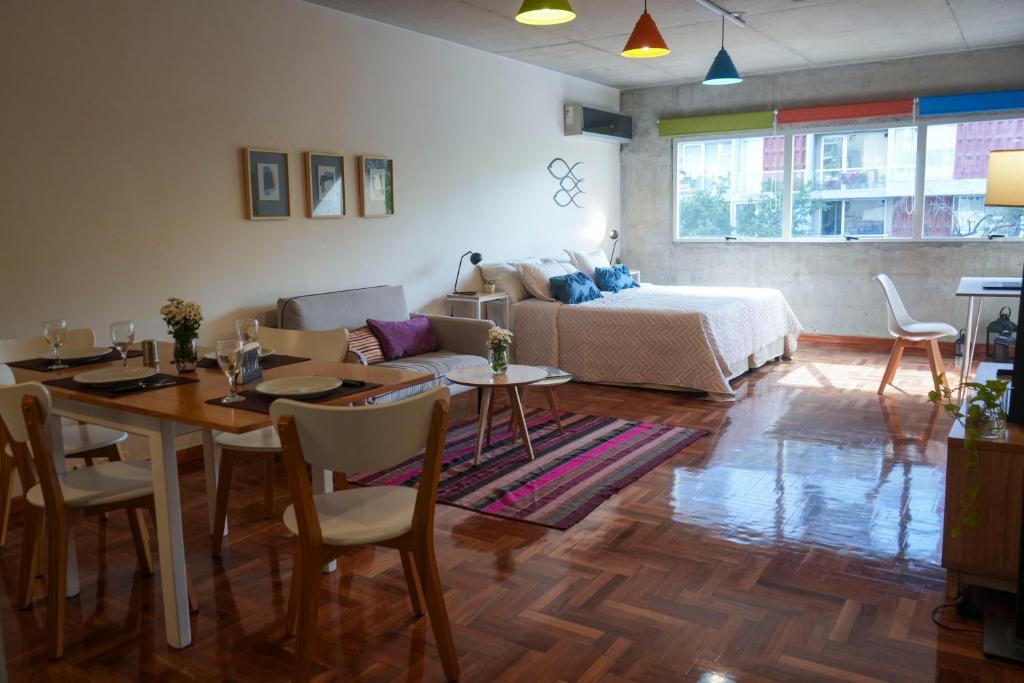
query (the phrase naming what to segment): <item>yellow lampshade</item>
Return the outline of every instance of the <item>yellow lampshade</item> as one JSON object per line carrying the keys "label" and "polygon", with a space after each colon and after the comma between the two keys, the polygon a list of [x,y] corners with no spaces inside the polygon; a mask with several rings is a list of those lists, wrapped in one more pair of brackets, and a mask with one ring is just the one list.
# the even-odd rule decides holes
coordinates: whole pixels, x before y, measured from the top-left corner
{"label": "yellow lampshade", "polygon": [[524,24],[544,26],[562,24],[573,20],[577,16],[568,0],[524,0],[516,17],[517,21]]}
{"label": "yellow lampshade", "polygon": [[653,19],[646,9],[638,20],[628,40],[621,53],[622,57],[635,58],[652,58],[667,55],[670,51]]}
{"label": "yellow lampshade", "polygon": [[1024,207],[1024,150],[996,150],[989,153],[988,170],[988,176],[985,200],[985,205],[992,206]]}

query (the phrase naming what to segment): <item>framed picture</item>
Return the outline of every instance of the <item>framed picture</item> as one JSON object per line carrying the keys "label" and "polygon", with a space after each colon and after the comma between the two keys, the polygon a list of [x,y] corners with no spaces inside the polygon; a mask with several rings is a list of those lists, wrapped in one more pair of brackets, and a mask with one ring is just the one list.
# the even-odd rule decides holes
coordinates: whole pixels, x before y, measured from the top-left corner
{"label": "framed picture", "polygon": [[248,218],[255,220],[285,219],[290,216],[288,157],[286,152],[268,149],[244,148],[243,154],[246,199]]}
{"label": "framed picture", "polygon": [[385,157],[364,155],[359,157],[359,178],[361,213],[362,217],[380,217],[391,216],[395,214],[394,201],[394,172],[392,159]]}
{"label": "framed picture", "polygon": [[307,210],[310,218],[332,218],[344,216],[346,212],[346,200],[344,178],[344,161],[342,155],[326,152],[306,152]]}

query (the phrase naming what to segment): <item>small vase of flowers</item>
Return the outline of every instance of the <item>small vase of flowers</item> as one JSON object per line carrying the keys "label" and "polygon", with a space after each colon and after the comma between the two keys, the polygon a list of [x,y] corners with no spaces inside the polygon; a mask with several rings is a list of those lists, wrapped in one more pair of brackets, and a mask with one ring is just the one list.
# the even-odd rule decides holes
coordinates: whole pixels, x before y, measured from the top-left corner
{"label": "small vase of flowers", "polygon": [[502,375],[507,371],[509,363],[509,350],[513,335],[511,331],[495,326],[489,330],[488,353],[488,357],[493,375]]}
{"label": "small vase of flowers", "polygon": [[176,297],[171,297],[161,308],[161,314],[167,326],[168,332],[174,340],[174,351],[173,356],[176,369],[179,373],[194,372],[198,361],[197,347],[198,331],[203,319],[201,306],[193,302],[188,302]]}

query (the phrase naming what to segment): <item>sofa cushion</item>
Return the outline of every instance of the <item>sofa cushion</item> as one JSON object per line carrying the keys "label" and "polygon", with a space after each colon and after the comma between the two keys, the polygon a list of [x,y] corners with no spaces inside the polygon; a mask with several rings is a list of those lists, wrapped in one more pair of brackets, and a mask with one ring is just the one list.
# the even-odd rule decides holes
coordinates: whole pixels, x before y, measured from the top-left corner
{"label": "sofa cushion", "polygon": [[405,320],[410,318],[402,286],[379,286],[278,299],[278,326],[285,329],[310,330],[356,329],[364,325],[368,318],[387,320]]}
{"label": "sofa cushion", "polygon": [[380,342],[370,328],[366,325],[349,331],[349,350],[357,352],[368,364],[376,364],[384,361],[385,359]]}
{"label": "sofa cushion", "polygon": [[385,359],[392,360],[416,356],[438,350],[441,347],[437,336],[431,329],[430,321],[424,317],[415,317],[411,319],[394,321],[369,319],[365,322],[380,343]]}
{"label": "sofa cushion", "polygon": [[487,359],[475,355],[457,354],[446,351],[436,351],[415,356],[380,363],[380,367],[389,367],[434,375],[435,380],[405,388],[377,397],[373,403],[396,401],[415,395],[439,385],[449,385],[453,395],[468,391],[471,387],[449,383],[444,375],[453,370],[468,367],[487,365]]}

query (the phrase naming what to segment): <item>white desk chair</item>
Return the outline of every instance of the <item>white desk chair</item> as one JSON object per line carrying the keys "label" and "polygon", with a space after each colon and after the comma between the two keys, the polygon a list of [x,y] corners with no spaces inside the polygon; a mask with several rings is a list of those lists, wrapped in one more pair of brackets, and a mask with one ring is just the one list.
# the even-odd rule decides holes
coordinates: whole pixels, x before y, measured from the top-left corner
{"label": "white desk chair", "polygon": [[[91,464],[94,458],[119,459],[118,444],[127,439],[127,433],[95,425],[89,425],[61,418],[66,457],[84,458],[87,464]],[[12,372],[4,363],[37,358],[51,349],[44,337],[22,339],[0,340],[0,385],[16,383]],[[15,468],[9,449],[0,449],[0,528],[0,548],[6,544],[14,482],[13,475]],[[95,337],[92,329],[75,329],[68,332],[65,342],[66,349],[95,347]]]}
{"label": "white desk chair", "polygon": [[[246,454],[264,454],[264,504],[266,517],[273,518],[274,474],[274,457],[282,450],[277,431],[272,427],[240,434],[221,433],[216,436],[215,444],[220,450],[214,529],[222,532],[213,534],[212,544],[214,555],[219,555],[222,548],[224,527],[227,516],[227,504],[235,457]],[[348,351],[348,333],[346,329],[319,331],[307,331],[261,328],[259,332],[260,345],[279,353],[310,358],[314,360],[340,361]]]}
{"label": "white desk chair", "polygon": [[6,443],[14,457],[20,478],[27,490],[25,497],[29,505],[17,592],[17,605],[23,609],[31,608],[39,545],[45,532],[47,539],[47,655],[53,659],[61,658],[64,647],[64,619],[69,553],[70,528],[87,512],[104,512],[123,508],[127,513],[140,568],[146,576],[154,573],[148,534],[141,510],[153,508],[152,474],[149,461],[113,461],[58,473],[46,429],[46,420],[52,404],[49,392],[39,382],[0,386],[0,443]]}
{"label": "white desk chair", "polygon": [[[337,558],[348,546],[378,545],[399,550],[414,613],[421,617],[425,603],[447,681],[458,680],[459,667],[436,563],[433,540],[433,521],[447,429],[450,390],[445,385],[398,402],[364,406],[324,406],[280,399],[271,404],[271,416],[280,431],[286,470],[293,502],[284,512],[283,524],[298,537],[285,630],[287,635],[297,633],[294,681],[308,681],[312,646],[315,635],[323,565]],[[417,489],[400,486],[347,487],[346,475],[373,471],[400,464],[423,450],[422,472]],[[342,490],[313,495],[307,463],[319,477],[322,470],[342,474]]]}
{"label": "white desk chair", "polygon": [[946,323],[936,322],[919,322],[909,315],[891,279],[886,274],[879,274],[874,277],[881,284],[887,303],[888,325],[889,333],[897,339],[878,390],[879,395],[883,394],[887,385],[891,384],[906,348],[921,348],[927,353],[936,390],[945,384],[945,369],[937,341],[941,337],[958,335],[957,329]]}

